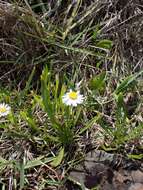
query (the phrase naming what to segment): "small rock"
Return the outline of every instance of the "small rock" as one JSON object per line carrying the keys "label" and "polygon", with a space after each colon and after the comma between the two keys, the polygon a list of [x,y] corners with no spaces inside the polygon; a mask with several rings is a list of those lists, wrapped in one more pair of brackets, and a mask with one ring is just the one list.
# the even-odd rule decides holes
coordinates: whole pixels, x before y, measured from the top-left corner
{"label": "small rock", "polygon": [[131,185],[129,189],[127,190],[143,190],[143,184],[139,183],[134,183],[136,184]]}
{"label": "small rock", "polygon": [[137,183],[143,183],[143,172],[139,171],[141,170],[135,170],[137,171],[132,171],[131,174],[131,176],[134,182]]}

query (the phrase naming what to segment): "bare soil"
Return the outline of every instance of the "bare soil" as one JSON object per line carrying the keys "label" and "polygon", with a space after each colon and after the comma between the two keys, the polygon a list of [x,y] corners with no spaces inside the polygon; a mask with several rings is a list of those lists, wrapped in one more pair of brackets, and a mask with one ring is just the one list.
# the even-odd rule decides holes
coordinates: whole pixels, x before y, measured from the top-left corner
{"label": "bare soil", "polygon": [[88,153],[85,158],[84,162],[79,165],[70,172],[70,177],[73,181],[73,183],[71,181],[67,186],[68,190],[78,190],[78,186],[73,184],[79,184],[78,183],[82,185],[83,184],[88,189],[98,187],[99,190],[143,190],[143,164],[141,160],[140,161],[134,160],[130,160],[119,155],[112,154],[101,151],[94,150],[94,151]]}

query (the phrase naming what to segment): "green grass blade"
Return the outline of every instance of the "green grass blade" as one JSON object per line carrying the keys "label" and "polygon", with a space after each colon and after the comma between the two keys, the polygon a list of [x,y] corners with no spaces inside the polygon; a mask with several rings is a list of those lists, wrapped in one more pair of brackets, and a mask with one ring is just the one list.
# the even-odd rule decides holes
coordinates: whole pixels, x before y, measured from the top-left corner
{"label": "green grass blade", "polygon": [[54,167],[58,167],[56,166],[60,165],[61,161],[62,162],[64,155],[64,148],[62,148],[59,153],[54,159],[51,163],[51,165]]}
{"label": "green grass blade", "polygon": [[126,91],[129,86],[141,75],[142,75],[143,71],[142,69],[139,73],[126,77],[117,87],[114,93],[116,94],[120,94],[118,93],[122,92]]}
{"label": "green grass blade", "polygon": [[30,160],[25,164],[24,169],[30,169],[35,167],[38,166],[51,162],[54,158],[54,157],[45,158],[44,160],[44,156],[41,156],[32,160]]}

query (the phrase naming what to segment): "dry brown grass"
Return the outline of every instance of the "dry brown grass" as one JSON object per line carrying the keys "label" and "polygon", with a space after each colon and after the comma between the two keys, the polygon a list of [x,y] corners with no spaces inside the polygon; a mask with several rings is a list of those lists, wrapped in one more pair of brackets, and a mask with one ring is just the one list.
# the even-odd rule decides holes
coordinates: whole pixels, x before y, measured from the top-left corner
{"label": "dry brown grass", "polygon": [[44,46],[42,42],[40,42],[40,40],[35,39],[35,36],[40,37],[44,36],[43,28],[38,19],[38,15],[37,18],[34,13],[27,9],[25,9],[16,5],[11,4],[4,1],[0,1],[0,35],[1,33],[0,42],[0,81],[4,81],[7,82],[11,80],[13,81],[16,80],[22,83],[26,80],[25,76],[30,73],[33,67],[33,65],[32,61],[35,57],[40,56],[41,52],[44,50]]}
{"label": "dry brown grass", "polygon": [[[48,5],[47,12],[41,9],[37,12],[37,16],[25,3],[27,1],[0,1],[0,32],[1,36],[0,41],[0,77],[1,81],[9,79],[12,80],[16,78],[21,78],[27,73],[27,69],[32,68],[33,64],[32,60],[41,55],[48,52],[47,43],[44,43],[38,40],[45,37],[45,32],[52,32],[57,32],[60,38],[58,40],[66,39],[69,35],[75,35],[81,31],[85,30],[86,26],[92,27],[100,23],[101,37],[113,40],[114,45],[112,49],[110,67],[117,75],[121,73],[126,74],[138,71],[139,69],[143,67],[143,60],[142,56],[143,46],[142,39],[143,41],[143,4],[141,0],[126,0],[122,1],[110,0],[89,0],[87,1],[78,1],[77,3],[74,1],[57,1],[56,5],[53,1],[49,1]],[[88,31],[77,46],[86,48],[94,43],[91,40],[91,35]],[[72,58],[66,57],[65,50],[60,49],[58,57],[56,56],[57,61],[61,62],[61,59],[71,59]],[[43,21],[51,24],[51,28],[47,27],[49,31],[41,26],[40,19],[43,19]],[[95,63],[96,61],[94,57],[86,60],[91,63]],[[53,27],[61,28],[63,30],[61,35]],[[79,63],[84,59],[74,55]],[[57,53],[57,47],[52,53]]]}
{"label": "dry brown grass", "polygon": [[113,64],[118,67],[118,71],[130,73],[130,72],[134,72],[139,70],[139,69],[143,67],[143,42],[142,44],[143,36],[143,2],[140,0],[125,0],[119,1],[111,0],[109,3],[109,0],[105,10],[105,14],[104,19],[102,31],[104,35],[110,36],[113,40],[115,45],[113,51]]}

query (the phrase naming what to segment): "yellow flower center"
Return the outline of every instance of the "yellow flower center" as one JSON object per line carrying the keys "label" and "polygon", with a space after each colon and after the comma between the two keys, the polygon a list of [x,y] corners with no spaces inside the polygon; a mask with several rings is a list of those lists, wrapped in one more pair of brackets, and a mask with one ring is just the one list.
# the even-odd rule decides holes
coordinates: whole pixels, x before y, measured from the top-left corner
{"label": "yellow flower center", "polygon": [[76,94],[78,93],[73,91],[69,93],[69,98],[75,100],[76,100],[78,95]]}
{"label": "yellow flower center", "polygon": [[5,107],[0,107],[0,112],[3,113],[7,111]]}

